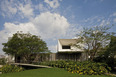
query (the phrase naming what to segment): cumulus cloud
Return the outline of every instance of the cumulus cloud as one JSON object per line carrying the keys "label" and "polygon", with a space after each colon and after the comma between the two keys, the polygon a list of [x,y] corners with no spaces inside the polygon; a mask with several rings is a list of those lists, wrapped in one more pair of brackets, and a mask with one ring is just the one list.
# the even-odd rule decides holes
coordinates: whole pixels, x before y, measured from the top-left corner
{"label": "cumulus cloud", "polygon": [[4,33],[8,33],[8,36],[13,35],[11,34],[18,32],[16,31],[30,32],[34,34],[40,35],[43,39],[50,39],[58,37],[65,36],[66,33],[68,28],[69,28],[69,24],[66,18],[65,17],[60,15],[56,13],[44,12],[46,13],[42,13],[34,18],[30,21],[26,23],[18,23],[20,24],[10,23],[6,22],[4,25]]}
{"label": "cumulus cloud", "polygon": [[[1,43],[5,42],[9,39],[7,38],[13,36],[11,35],[17,32],[18,31],[23,31],[24,33],[31,32],[29,33],[34,34],[40,36],[41,36],[41,38],[45,40],[48,39],[53,40],[55,38],[59,38],[63,36],[65,36],[66,32],[69,27],[69,24],[66,18],[65,17],[60,15],[56,13],[44,12],[46,13],[42,13],[28,22],[26,23],[18,23],[18,24],[7,22],[4,24],[4,29],[0,31],[0,36],[1,34],[0,38],[1,38],[0,44]],[[2,45],[0,45],[0,48],[2,48]],[[53,50],[56,50],[56,48],[54,47],[55,49]]]}
{"label": "cumulus cloud", "polygon": [[4,30],[1,30],[0,33],[0,40],[1,38],[0,43],[0,51],[3,51],[1,49],[3,48],[2,43],[5,43],[8,39],[8,37],[12,37],[12,35],[18,31],[23,31],[25,33],[29,32],[33,34],[37,34],[35,35],[39,34],[37,33],[37,29],[35,27],[31,22],[27,23],[21,23],[17,25],[13,23],[9,23],[7,21],[4,25]]}
{"label": "cumulus cloud", "polygon": [[59,4],[58,0],[51,0],[53,1],[49,0],[45,0],[43,1],[50,5],[50,7],[55,8],[56,8],[60,5]]}
{"label": "cumulus cloud", "polygon": [[68,27],[69,27],[69,24],[67,20],[64,16],[60,16],[60,15],[56,13],[44,12],[46,13],[42,13],[33,19],[32,23],[33,21],[33,23],[37,28],[39,32],[43,38],[48,38],[46,39],[50,38],[64,36]]}
{"label": "cumulus cloud", "polygon": [[34,25],[30,22],[26,23],[21,23],[17,25],[18,24],[10,23],[5,23],[4,25],[5,29],[4,29],[8,34],[9,32],[9,36],[13,35],[12,34],[17,32],[17,31],[30,32],[34,34],[38,33],[37,32],[37,30]]}

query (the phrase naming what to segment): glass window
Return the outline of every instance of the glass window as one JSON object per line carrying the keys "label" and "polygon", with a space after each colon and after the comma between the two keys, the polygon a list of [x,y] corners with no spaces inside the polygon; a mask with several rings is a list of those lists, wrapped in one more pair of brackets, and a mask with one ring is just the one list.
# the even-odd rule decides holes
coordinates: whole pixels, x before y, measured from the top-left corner
{"label": "glass window", "polygon": [[62,49],[71,49],[71,47],[69,46],[62,46]]}

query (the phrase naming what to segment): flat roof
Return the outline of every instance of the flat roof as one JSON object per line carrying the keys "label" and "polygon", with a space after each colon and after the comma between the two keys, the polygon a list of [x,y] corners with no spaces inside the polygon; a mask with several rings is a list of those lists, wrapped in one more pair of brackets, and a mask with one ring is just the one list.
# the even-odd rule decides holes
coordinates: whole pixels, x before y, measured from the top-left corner
{"label": "flat roof", "polygon": [[78,43],[78,39],[59,39],[59,42],[63,45],[77,44]]}

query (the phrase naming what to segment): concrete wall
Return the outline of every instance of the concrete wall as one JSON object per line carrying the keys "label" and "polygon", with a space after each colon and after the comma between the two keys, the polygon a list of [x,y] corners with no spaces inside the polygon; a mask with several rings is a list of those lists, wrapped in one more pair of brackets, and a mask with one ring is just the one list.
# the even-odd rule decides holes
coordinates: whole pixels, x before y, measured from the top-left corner
{"label": "concrete wall", "polygon": [[49,61],[55,61],[60,60],[64,60],[69,61],[67,60],[78,61],[85,61],[86,59],[86,53],[51,53],[49,59]]}
{"label": "concrete wall", "polygon": [[62,49],[62,46],[60,42],[59,41],[58,39],[58,46],[57,51],[60,52],[82,52],[82,50],[74,46],[71,46],[71,49]]}
{"label": "concrete wall", "polygon": [[11,63],[15,62],[15,57],[11,55],[7,55],[6,57],[7,63]]}
{"label": "concrete wall", "polygon": [[[75,52],[71,53],[67,52],[69,53],[61,52],[59,53],[51,53],[48,55],[45,54],[46,56],[39,56],[39,55],[34,58],[36,59],[32,62],[36,62],[49,61],[55,61],[62,60],[69,61],[67,60],[78,61],[85,61],[86,59],[86,53],[78,52],[80,53]],[[21,58],[19,62],[18,60],[18,63],[27,63],[24,61],[25,60]],[[9,62],[13,62],[15,60],[11,60],[11,58],[8,59],[10,59]],[[44,54],[43,54],[43,55],[44,55]]]}

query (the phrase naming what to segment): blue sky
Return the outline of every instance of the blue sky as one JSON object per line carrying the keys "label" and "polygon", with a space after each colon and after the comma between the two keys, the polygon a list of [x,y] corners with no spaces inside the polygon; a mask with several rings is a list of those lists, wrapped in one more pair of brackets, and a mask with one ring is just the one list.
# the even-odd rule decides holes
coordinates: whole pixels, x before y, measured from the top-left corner
{"label": "blue sky", "polygon": [[114,24],[114,28],[113,26],[110,31],[116,32],[116,25],[115,27],[116,21],[116,0],[0,0],[0,54],[3,54],[2,47],[3,49],[2,43],[7,42],[8,38],[8,37],[12,37],[12,34],[16,33],[18,31],[22,31],[25,33],[29,32],[32,34],[39,36],[41,36],[42,39],[45,40],[49,48],[52,52],[57,52],[57,40],[60,39],[68,39],[75,38],[77,33],[78,33],[81,31],[83,27],[102,26],[102,25],[106,26]]}

